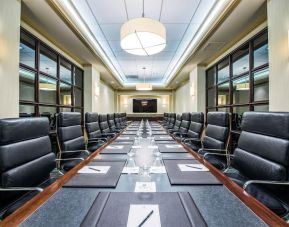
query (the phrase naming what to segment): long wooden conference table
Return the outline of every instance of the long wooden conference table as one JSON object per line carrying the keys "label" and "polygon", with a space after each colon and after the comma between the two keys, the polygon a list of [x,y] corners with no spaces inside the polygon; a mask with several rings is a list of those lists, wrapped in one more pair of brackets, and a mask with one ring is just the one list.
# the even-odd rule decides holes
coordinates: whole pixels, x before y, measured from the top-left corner
{"label": "long wooden conference table", "polygon": [[[135,139],[139,122],[131,124],[115,139],[95,152],[87,159],[60,178],[54,183],[0,223],[1,226],[54,226],[139,226],[260,226],[285,226],[285,222],[259,202],[248,194],[208,163],[204,162],[197,154],[184,145],[174,141],[157,122],[151,122],[152,131],[155,142],[150,138]],[[152,169],[148,168],[161,163],[165,166]],[[136,173],[121,173],[124,171],[136,171]],[[199,167],[209,171],[197,171]],[[138,168],[123,168],[135,165]],[[104,173],[93,173],[93,171],[104,171]],[[190,166],[197,169],[190,171]]]}

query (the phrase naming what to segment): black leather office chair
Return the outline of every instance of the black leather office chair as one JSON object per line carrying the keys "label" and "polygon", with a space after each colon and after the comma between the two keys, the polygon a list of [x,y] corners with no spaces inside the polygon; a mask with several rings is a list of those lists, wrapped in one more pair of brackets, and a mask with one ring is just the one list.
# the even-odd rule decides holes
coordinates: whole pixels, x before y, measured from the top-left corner
{"label": "black leather office chair", "polygon": [[127,125],[126,118],[126,114],[124,113],[122,113],[120,114],[121,118],[121,126],[125,128]]}
{"label": "black leather office chair", "polygon": [[119,113],[115,113],[115,122],[116,128],[121,130],[125,128],[127,126],[123,126],[121,123],[121,114]]}
{"label": "black leather office chair", "polygon": [[178,131],[174,131],[172,132],[173,134],[176,138],[176,139],[180,139],[181,140],[184,134],[185,135],[186,135],[188,131],[190,124],[190,120],[191,116],[190,113],[182,113],[181,118],[182,119],[181,122],[180,126]]}
{"label": "black leather office chair", "polygon": [[168,119],[168,113],[165,112],[164,114],[163,121],[161,121],[159,122],[163,125],[167,125],[169,117]]}
{"label": "black leather office chair", "polygon": [[105,135],[109,136],[111,138],[115,136],[117,134],[111,130],[108,123],[107,115],[106,114],[102,114],[100,115],[99,116],[99,124],[102,134]]}
{"label": "black leather office chair", "polygon": [[[62,112],[57,115],[57,135],[59,147],[59,158],[63,159],[59,161],[60,168],[66,171],[70,170],[72,168],[90,155],[90,153],[87,149],[83,134],[81,123],[81,114],[77,112]],[[94,151],[93,148],[89,150]],[[98,144],[98,141],[95,143]]]}
{"label": "black leather office chair", "polygon": [[[205,136],[201,140],[195,139],[185,139],[185,142],[191,142],[197,149],[197,145],[201,142],[201,148],[197,151],[202,157],[207,153],[213,153],[228,154],[228,148],[230,125],[230,117],[229,113],[223,112],[209,112],[207,115],[207,125],[205,129]],[[214,166],[219,169],[222,170],[227,167],[228,161],[225,156],[221,156],[207,155],[206,159]]]}
{"label": "black leather office chair", "polygon": [[169,129],[173,129],[174,126],[176,122],[176,114],[174,113],[170,113],[169,116],[169,121],[167,125],[165,126],[164,127],[164,128]]}
{"label": "black leather office chair", "polygon": [[42,118],[28,117],[30,118],[6,119],[1,119],[0,122],[0,200],[0,219],[4,218],[12,213],[22,205],[38,193],[43,189],[55,181],[50,178],[50,173],[56,166],[55,155],[52,151],[49,135],[49,122],[47,118]]}
{"label": "black leather office chair", "polygon": [[245,112],[242,121],[242,131],[236,148],[233,155],[229,155],[234,159],[232,165],[235,169],[235,171],[227,171],[224,173],[245,190],[281,217],[288,215],[289,207],[289,122],[289,113],[263,112]]}
{"label": "black leather office chair", "polygon": [[[195,151],[198,151],[201,147],[201,139],[202,133],[204,126],[204,114],[201,112],[197,112],[195,113],[191,113],[191,117],[190,124],[188,131],[186,134],[182,134],[182,141],[192,149]],[[191,142],[189,139],[193,139],[194,141],[194,143]]]}
{"label": "black leather office chair", "polygon": [[168,132],[170,133],[177,132],[179,129],[181,124],[182,118],[181,120],[181,116],[179,113],[176,117],[175,124],[174,122],[173,128],[168,127]]}
{"label": "black leather office chair", "polygon": [[113,132],[119,133],[121,130],[122,129],[117,129],[115,123],[115,115],[113,114],[107,114],[108,122],[110,130]]}
{"label": "black leather office chair", "polygon": [[102,141],[107,142],[109,137],[109,134],[103,134],[101,131],[99,123],[99,117],[98,113],[92,112],[89,112],[85,113],[85,126],[88,138],[88,140],[92,141],[96,140],[97,141]]}

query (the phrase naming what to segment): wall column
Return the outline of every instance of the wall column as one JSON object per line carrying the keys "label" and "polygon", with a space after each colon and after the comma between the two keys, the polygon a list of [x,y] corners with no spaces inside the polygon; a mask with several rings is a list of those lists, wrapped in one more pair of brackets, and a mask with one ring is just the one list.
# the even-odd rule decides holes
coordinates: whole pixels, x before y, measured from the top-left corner
{"label": "wall column", "polygon": [[99,90],[100,84],[99,86],[100,80],[100,74],[94,67],[90,65],[91,66],[85,66],[84,69],[84,112],[99,112],[99,108],[97,104],[98,103],[99,95]]}
{"label": "wall column", "polygon": [[[205,114],[206,97],[205,78],[205,67],[197,65],[191,72],[190,75],[190,99],[192,99],[192,102],[190,102],[192,106],[191,108],[190,108],[192,112],[204,112]],[[192,95],[191,96],[191,91],[194,94]]]}
{"label": "wall column", "polygon": [[19,55],[20,35],[21,0],[1,0],[0,7],[0,118],[15,117],[19,117]]}
{"label": "wall column", "polygon": [[289,0],[268,0],[267,6],[268,18],[268,27],[269,49],[269,68],[270,72],[269,83],[269,107],[270,111],[289,111],[289,104],[288,99],[289,95],[289,91],[288,87],[289,83],[289,44],[288,40],[289,24]]}

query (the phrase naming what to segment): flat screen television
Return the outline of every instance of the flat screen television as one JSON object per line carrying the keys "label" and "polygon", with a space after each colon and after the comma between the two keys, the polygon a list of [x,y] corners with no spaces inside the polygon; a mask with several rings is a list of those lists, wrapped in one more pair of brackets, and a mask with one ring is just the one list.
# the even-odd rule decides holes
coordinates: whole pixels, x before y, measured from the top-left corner
{"label": "flat screen television", "polygon": [[133,99],[133,112],[136,113],[157,113],[157,99]]}

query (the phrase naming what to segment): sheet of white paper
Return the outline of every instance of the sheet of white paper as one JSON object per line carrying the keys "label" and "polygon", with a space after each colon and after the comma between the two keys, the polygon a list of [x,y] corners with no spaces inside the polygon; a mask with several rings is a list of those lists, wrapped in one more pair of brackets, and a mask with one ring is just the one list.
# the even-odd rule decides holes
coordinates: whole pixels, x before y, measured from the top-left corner
{"label": "sheet of white paper", "polygon": [[82,174],[83,173],[99,174],[106,174],[110,168],[112,166],[85,166],[79,170],[78,173]]}
{"label": "sheet of white paper", "polygon": [[124,146],[122,145],[110,145],[105,148],[112,149],[123,149]]}
{"label": "sheet of white paper", "polygon": [[202,164],[178,164],[179,169],[184,172],[193,171],[195,172],[200,171],[209,171],[208,168],[207,168]]}
{"label": "sheet of white paper", "polygon": [[166,170],[164,166],[152,166],[150,169],[150,173],[158,173],[162,174],[166,173]]}
{"label": "sheet of white paper", "polygon": [[[141,226],[144,227],[161,227],[161,224],[159,211],[159,207],[158,205],[146,204],[131,204],[130,206],[128,218],[127,227],[136,227],[140,225],[145,218],[146,220]],[[152,211],[154,212],[146,219],[146,218],[150,213]]]}
{"label": "sheet of white paper", "polygon": [[122,173],[125,174],[138,174],[139,172],[139,167],[124,167]]}
{"label": "sheet of white paper", "polygon": [[119,137],[117,138],[121,140],[125,139],[129,139],[129,137]]}
{"label": "sheet of white paper", "polygon": [[148,146],[148,149],[158,149],[158,146]]}
{"label": "sheet of white paper", "polygon": [[171,139],[171,137],[167,136],[160,136],[161,139]]}
{"label": "sheet of white paper", "polygon": [[136,192],[156,192],[156,186],[155,182],[136,182],[135,191]]}
{"label": "sheet of white paper", "polygon": [[166,145],[166,148],[181,148],[183,146],[178,144],[176,145]]}
{"label": "sheet of white paper", "polygon": [[142,146],[132,146],[133,149],[138,149],[142,148]]}

